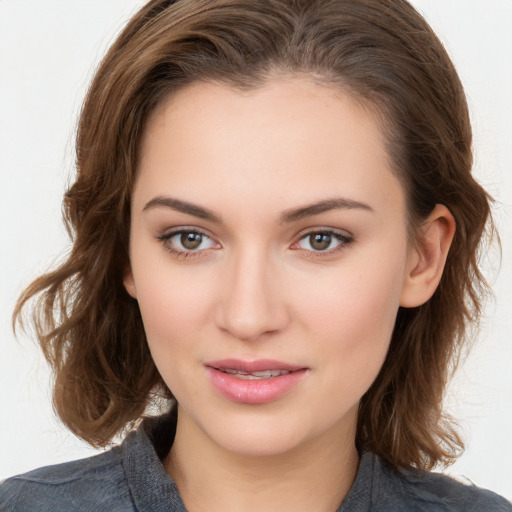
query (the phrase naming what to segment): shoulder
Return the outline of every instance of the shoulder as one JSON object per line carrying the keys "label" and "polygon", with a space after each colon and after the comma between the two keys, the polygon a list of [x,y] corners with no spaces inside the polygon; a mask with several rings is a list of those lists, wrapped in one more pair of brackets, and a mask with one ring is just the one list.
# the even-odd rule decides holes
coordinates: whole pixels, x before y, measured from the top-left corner
{"label": "shoulder", "polygon": [[[480,488],[470,483],[464,483],[444,474],[414,470],[395,470],[387,466],[385,462],[379,461],[383,466],[382,476],[379,488],[383,505],[387,501],[389,510],[397,511],[402,510],[409,512],[431,512],[435,511],[444,512],[512,512],[512,505],[504,498],[491,491]],[[396,508],[398,495],[403,508]],[[385,506],[381,510],[387,510]]]}
{"label": "shoulder", "polygon": [[111,512],[132,510],[129,489],[126,482],[120,449],[116,447],[108,451],[98,455],[84,459],[42,468],[9,478],[0,484],[0,512],[50,511],[55,512],[67,511],[71,510],[84,512],[106,510]]}
{"label": "shoulder", "polygon": [[175,430],[175,414],[172,409],[168,414],[155,418],[147,418],[135,429],[128,433],[122,443],[99,455],[80,460],[42,468],[10,478],[0,484],[0,512],[125,512],[167,510],[186,512],[174,482],[166,473],[161,460],[171,446]]}

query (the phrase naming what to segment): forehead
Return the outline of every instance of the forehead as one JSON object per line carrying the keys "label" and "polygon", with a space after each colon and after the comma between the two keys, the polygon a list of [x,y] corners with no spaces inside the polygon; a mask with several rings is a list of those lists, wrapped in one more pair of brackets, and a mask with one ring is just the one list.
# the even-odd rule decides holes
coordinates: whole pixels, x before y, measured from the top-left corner
{"label": "forehead", "polygon": [[206,204],[213,209],[229,195],[244,199],[240,203],[240,210],[270,208],[286,203],[301,203],[325,198],[331,195],[340,195],[367,202],[370,198],[377,207],[386,205],[390,201],[403,208],[402,187],[391,170],[382,132],[376,115],[342,90],[301,78],[273,79],[258,89],[242,92],[226,85],[211,83],[192,84],[167,98],[152,115],[148,121],[143,139],[138,180],[135,187],[134,202],[167,192]]}

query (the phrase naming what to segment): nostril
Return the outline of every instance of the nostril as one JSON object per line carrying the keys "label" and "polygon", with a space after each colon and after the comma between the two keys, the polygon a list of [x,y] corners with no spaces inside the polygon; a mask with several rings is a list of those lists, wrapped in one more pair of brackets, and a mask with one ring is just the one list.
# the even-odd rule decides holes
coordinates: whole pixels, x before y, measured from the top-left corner
{"label": "nostril", "polygon": [[275,309],[273,313],[268,313],[263,311],[259,312],[252,311],[247,315],[236,315],[228,311],[224,311],[217,322],[218,327],[232,336],[242,341],[254,341],[278,332],[282,330],[286,325],[286,321],[277,317]]}
{"label": "nostril", "polygon": [[220,276],[219,289],[221,290],[215,316],[218,328],[228,333],[232,336],[242,341],[253,341],[280,331],[288,324],[288,316],[279,285],[278,271],[269,260],[268,254],[258,247],[253,250],[245,246],[243,251],[233,255],[230,264],[229,271]]}

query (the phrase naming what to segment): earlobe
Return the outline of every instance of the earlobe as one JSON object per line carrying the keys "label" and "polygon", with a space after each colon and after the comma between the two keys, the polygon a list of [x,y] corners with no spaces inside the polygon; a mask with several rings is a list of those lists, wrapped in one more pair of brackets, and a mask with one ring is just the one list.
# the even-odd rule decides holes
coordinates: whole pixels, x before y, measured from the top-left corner
{"label": "earlobe", "polygon": [[135,299],[137,298],[136,288],[135,285],[133,275],[131,268],[132,267],[128,264],[126,269],[125,270],[123,278],[123,283],[126,290],[131,297]]}
{"label": "earlobe", "polygon": [[408,266],[401,294],[400,307],[416,307],[428,301],[435,291],[440,281],[445,265],[447,256],[455,233],[456,225],[453,216],[446,206],[438,204],[426,220],[422,228],[421,235],[415,246],[411,248],[408,260]]}

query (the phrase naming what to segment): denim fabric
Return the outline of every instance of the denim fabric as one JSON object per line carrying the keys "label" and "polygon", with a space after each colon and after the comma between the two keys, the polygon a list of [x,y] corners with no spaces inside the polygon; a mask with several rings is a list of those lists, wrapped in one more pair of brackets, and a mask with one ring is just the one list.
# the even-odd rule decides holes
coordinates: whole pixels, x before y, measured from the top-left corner
{"label": "denim fabric", "polygon": [[[146,420],[137,430],[130,433],[121,445],[99,455],[85,459],[43,468],[7,479],[0,486],[0,512],[177,512],[187,512],[174,482],[166,473],[161,462],[173,441],[175,419],[168,415],[155,420]],[[494,493],[476,487],[462,484],[444,475],[414,471],[396,471],[381,459],[368,452],[362,455],[355,482],[337,512],[463,512],[512,512],[512,505]]]}

